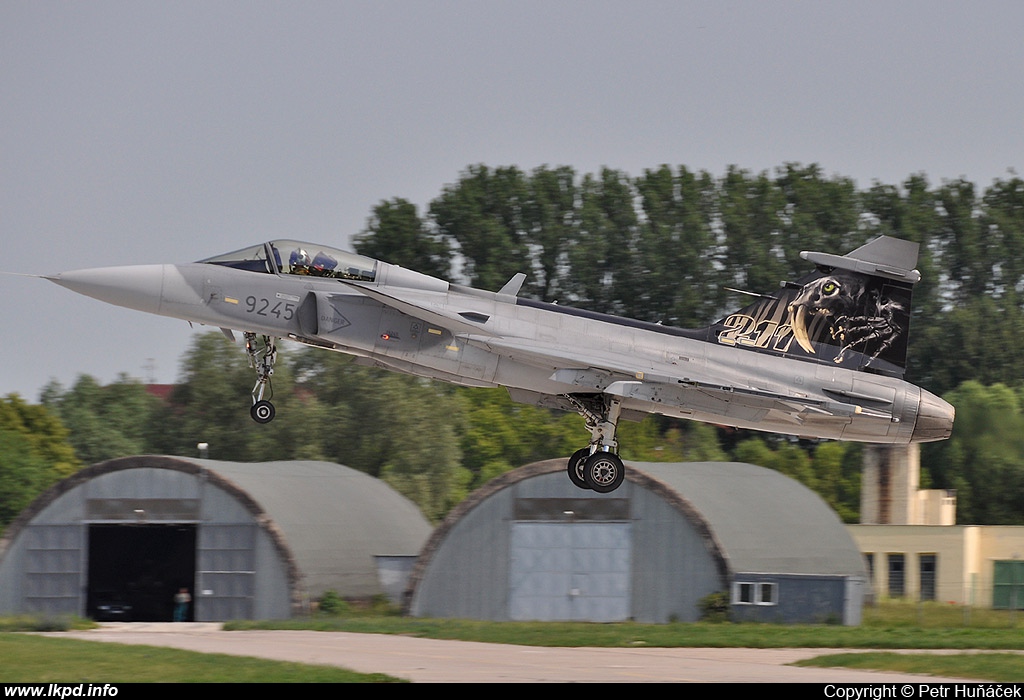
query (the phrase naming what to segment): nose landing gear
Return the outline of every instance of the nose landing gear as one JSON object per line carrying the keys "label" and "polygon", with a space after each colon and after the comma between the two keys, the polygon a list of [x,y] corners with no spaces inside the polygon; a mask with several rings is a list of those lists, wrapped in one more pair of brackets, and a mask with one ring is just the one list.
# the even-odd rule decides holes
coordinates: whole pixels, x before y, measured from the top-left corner
{"label": "nose landing gear", "polygon": [[[252,390],[253,405],[250,410],[250,414],[253,420],[262,424],[268,423],[275,417],[276,411],[269,399],[273,396],[271,381],[277,356],[276,339],[264,335],[260,341],[255,333],[248,332],[244,334],[249,361],[249,365],[256,370],[257,378]],[[269,389],[268,399],[263,398]]]}

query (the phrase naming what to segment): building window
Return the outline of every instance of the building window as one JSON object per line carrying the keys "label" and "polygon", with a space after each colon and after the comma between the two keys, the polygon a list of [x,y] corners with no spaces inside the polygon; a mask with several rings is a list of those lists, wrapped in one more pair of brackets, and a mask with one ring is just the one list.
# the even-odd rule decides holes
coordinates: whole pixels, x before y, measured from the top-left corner
{"label": "building window", "polygon": [[905,591],[905,577],[904,554],[889,553],[888,556],[888,593],[890,597],[898,598],[903,596]]}
{"label": "building window", "polygon": [[778,589],[777,584],[772,582],[735,582],[733,588],[733,605],[777,605]]}
{"label": "building window", "polygon": [[936,600],[937,554],[919,554],[919,600]]}
{"label": "building window", "polygon": [[1016,560],[994,561],[993,602],[993,608],[1000,609],[1024,609],[1024,561]]}
{"label": "building window", "polygon": [[734,593],[733,600],[734,604],[754,604],[755,583],[738,582],[734,584]]}
{"label": "building window", "polygon": [[874,553],[864,553],[868,575],[868,581],[873,584],[874,580],[875,573],[874,560]]}

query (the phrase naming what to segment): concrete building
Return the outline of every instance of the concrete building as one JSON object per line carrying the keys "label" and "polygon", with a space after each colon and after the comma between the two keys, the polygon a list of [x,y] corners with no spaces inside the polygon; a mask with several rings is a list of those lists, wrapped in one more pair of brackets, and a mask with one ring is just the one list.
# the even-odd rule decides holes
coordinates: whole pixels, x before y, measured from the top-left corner
{"label": "concrete building", "polygon": [[625,483],[612,495],[579,490],[566,478],[564,458],[528,465],[489,482],[454,510],[428,541],[412,575],[407,610],[413,616],[508,620],[561,620],[666,622],[699,620],[701,599],[712,593],[728,592],[734,618],[791,622],[828,621],[859,624],[866,576],[865,562],[836,514],[811,490],[776,471],[739,463],[630,463]]}
{"label": "concrete building", "polygon": [[867,563],[872,591],[877,599],[900,598],[915,601],[929,600],[1002,609],[1024,609],[1024,526],[974,526],[850,525],[848,529],[864,555]]}
{"label": "concrete building", "polygon": [[0,613],[36,612],[88,616],[114,615],[127,604],[132,610],[124,616],[137,620],[171,620],[173,595],[181,588],[188,589],[193,599],[187,618],[199,621],[286,618],[331,588],[344,597],[399,596],[413,562],[432,528],[415,505],[379,480],[341,465],[318,462],[235,463],[173,457],[141,456],[113,460],[87,467],[46,491],[8,527],[0,544]]}
{"label": "concrete building", "polygon": [[937,489],[920,489],[920,447],[916,444],[898,447],[873,445],[865,445],[861,486],[861,524],[884,525],[954,525],[956,516],[956,491]]}
{"label": "concrete building", "polygon": [[951,491],[919,489],[920,459],[918,445],[901,447],[865,446],[861,504],[861,524],[847,527],[864,556],[869,571],[871,592],[875,599],[898,598],[916,601],[931,600],[985,607],[1024,609],[1024,526],[956,525],[956,493]]}

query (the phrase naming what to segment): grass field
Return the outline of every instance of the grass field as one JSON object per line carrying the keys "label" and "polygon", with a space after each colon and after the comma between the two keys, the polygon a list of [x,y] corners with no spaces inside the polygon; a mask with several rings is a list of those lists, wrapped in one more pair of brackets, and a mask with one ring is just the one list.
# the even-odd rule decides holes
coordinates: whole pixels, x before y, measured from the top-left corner
{"label": "grass field", "polygon": [[[414,636],[536,646],[821,648],[824,655],[801,665],[837,666],[918,673],[983,680],[1024,682],[1024,655],[1012,652],[1024,649],[1024,619],[1017,620],[1021,612],[964,609],[942,604],[911,604],[895,602],[866,608],[861,626],[706,623],[643,624],[635,623],[501,623],[461,620],[414,619],[376,611],[273,622],[232,622],[224,626],[229,629],[311,629]],[[365,675],[333,668],[215,655],[207,655],[150,647],[128,647],[15,634],[0,634],[0,682],[380,682],[396,680],[378,675]],[[0,619],[0,629],[54,629],[56,624],[48,620],[33,628],[28,618],[13,623]],[[971,651],[967,653],[916,654],[884,652],[898,649]],[[830,649],[864,649],[865,653],[825,653]]]}
{"label": "grass field", "polygon": [[374,613],[357,613],[283,621],[233,622],[226,624],[227,629],[312,629],[370,633],[399,634],[425,637],[540,646],[600,646],[799,648],[1024,650],[1024,618],[1017,627],[1017,613],[974,609],[966,619],[962,609],[937,603],[921,605],[895,602],[864,609],[863,623],[856,627],[829,625],[788,625],[757,623],[675,623],[671,624],[490,622],[470,620],[424,619]]}
{"label": "grass field", "polygon": [[142,683],[149,682],[306,683],[400,682],[384,674],[362,674],[335,667],[310,665],[217,654],[204,654],[165,648],[90,642],[12,633],[0,633],[0,683]]}
{"label": "grass field", "polygon": [[867,652],[863,653],[830,654],[799,662],[793,665],[834,668],[838,667],[863,670],[880,670],[986,681],[1007,682],[1024,682],[1024,655],[1005,653],[962,653],[950,655],[920,654],[903,654],[892,652]]}

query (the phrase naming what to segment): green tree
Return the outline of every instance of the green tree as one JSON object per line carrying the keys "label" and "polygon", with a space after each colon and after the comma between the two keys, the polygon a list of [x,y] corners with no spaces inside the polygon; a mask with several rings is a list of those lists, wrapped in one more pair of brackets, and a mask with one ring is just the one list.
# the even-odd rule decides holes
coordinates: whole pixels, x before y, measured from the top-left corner
{"label": "green tree", "polygon": [[43,458],[36,454],[29,438],[21,432],[0,428],[0,535],[17,515],[47,488],[56,481],[53,471]]}
{"label": "green tree", "polygon": [[288,347],[279,343],[279,356],[271,386],[278,416],[272,423],[261,425],[251,420],[248,409],[252,405],[251,391],[255,378],[242,344],[228,342],[221,333],[212,332],[196,335],[192,346],[183,359],[180,381],[175,387],[166,405],[154,413],[148,433],[148,442],[157,452],[195,457],[198,443],[208,443],[209,458],[243,462],[293,458],[304,443],[303,432],[308,422],[301,403],[291,389],[292,382],[287,358]]}
{"label": "green tree", "polygon": [[354,248],[361,254],[444,279],[449,278],[451,251],[445,243],[429,232],[425,222],[418,215],[414,204],[400,198],[380,202],[375,206],[365,229],[354,237]]}
{"label": "green tree", "polygon": [[724,243],[727,264],[725,272],[729,284],[751,292],[763,293],[776,289],[780,281],[789,278],[789,269],[779,239],[783,224],[780,214],[786,209],[783,194],[766,172],[753,176],[746,171],[730,166],[721,181],[718,202],[718,216]]}
{"label": "green tree", "polygon": [[750,438],[738,444],[734,454],[736,460],[761,466],[778,471],[802,483],[816,492],[819,486],[817,476],[812,468],[810,455],[798,445],[788,441],[780,442],[774,449],[759,438]]}
{"label": "green tree", "polygon": [[463,419],[460,437],[464,466],[475,476],[473,486],[478,486],[503,473],[532,462],[559,457],[567,457],[588,442],[589,436],[580,417],[572,413],[558,412],[513,402],[506,391],[491,389],[458,389]]}
{"label": "green tree", "polygon": [[68,434],[58,417],[45,407],[27,403],[15,393],[0,400],[0,532],[34,499],[50,486],[78,470],[81,465],[67,439]]}
{"label": "green tree", "polygon": [[[382,378],[376,388],[373,405],[361,407],[369,410],[360,414],[365,430],[358,448],[365,458],[372,461],[379,477],[418,505],[429,519],[438,521],[455,505],[468,495],[471,475],[461,464],[453,397],[433,382],[426,380],[412,381],[399,375],[389,375]],[[372,426],[364,421],[375,421]]]}
{"label": "green tree", "polygon": [[918,333],[917,360],[925,369],[923,378],[911,375],[932,390],[941,394],[971,380],[986,384],[1004,383],[1010,385],[1019,384],[1024,376],[1024,347],[1020,342],[1024,329],[1024,312],[1018,302],[1017,292],[1013,291],[998,299],[988,295],[981,295],[966,299],[943,313],[937,321],[927,325]]}
{"label": "green tree", "polygon": [[978,214],[979,204],[974,184],[963,180],[943,184],[936,194],[940,228],[938,234],[944,249],[944,267],[954,288],[955,300],[962,301],[989,294],[993,291],[993,268],[996,262],[993,255],[998,249],[993,240],[983,228]]}
{"label": "green tree", "polygon": [[1024,417],[1022,413],[1021,390],[1015,391],[1002,384],[986,386],[976,381],[967,381],[943,397],[956,407],[957,415],[952,435],[949,440],[929,446],[924,463],[936,488],[956,489],[958,521],[969,524],[1024,524]]}
{"label": "green tree", "polygon": [[706,424],[679,420],[681,421],[670,421],[670,426],[663,434],[668,444],[675,445],[680,455],[680,461],[728,461],[728,456],[721,446],[718,431],[713,427]]}
{"label": "green tree", "polygon": [[706,424],[651,415],[638,422],[620,422],[618,434],[623,458],[629,460],[660,462],[713,461],[727,461],[728,457],[719,444],[717,430]]}
{"label": "green tree", "polygon": [[463,262],[463,274],[471,286],[496,291],[515,273],[533,271],[526,234],[527,225],[523,215],[529,191],[527,179],[523,172],[514,167],[492,169],[479,164],[469,168],[454,185],[446,186],[440,196],[430,203],[429,212],[436,226],[440,239],[457,251]]}
{"label": "green tree", "polygon": [[836,176],[827,180],[817,164],[805,166],[789,162],[777,171],[775,182],[786,202],[780,217],[780,236],[778,244],[786,260],[789,273],[794,275],[806,266],[799,254],[804,250],[841,253],[853,250],[868,241],[869,236],[862,229],[860,220],[861,208],[860,196],[852,179]]}
{"label": "green tree", "polygon": [[812,469],[815,475],[816,491],[837,513],[844,522],[857,523],[859,516],[859,505],[862,450],[858,444],[834,441],[826,441],[817,445],[812,455]]}
{"label": "green tree", "polygon": [[292,364],[300,393],[305,395],[306,416],[310,406],[316,406],[317,420],[306,423],[305,439],[316,444],[323,459],[334,461],[383,479],[418,505],[428,518],[438,519],[467,495],[472,475],[463,468],[458,435],[462,418],[459,402],[448,385],[410,376],[359,366],[350,357],[316,350],[304,350],[295,354]]}
{"label": "green tree", "polygon": [[580,198],[579,224],[568,244],[566,255],[568,270],[565,275],[566,302],[585,309],[621,315],[636,311],[638,304],[634,299],[640,268],[637,255],[638,217],[634,206],[635,190],[629,177],[623,172],[604,168],[598,177],[585,175],[579,188]]}
{"label": "green tree", "polygon": [[562,295],[565,270],[565,257],[578,225],[578,198],[575,171],[567,166],[551,169],[542,167],[535,170],[528,179],[526,200],[523,205],[524,238],[531,252],[531,270],[521,270],[529,273],[526,290],[531,296],[546,301],[557,301]]}
{"label": "green tree", "polygon": [[998,296],[1013,290],[1024,290],[1024,181],[1017,176],[1006,180],[996,180],[985,192],[982,199],[982,213],[980,217],[980,225],[986,236],[993,251],[992,256],[996,262],[992,271],[994,291]]}
{"label": "green tree", "polygon": [[637,292],[632,302],[627,305],[631,315],[676,326],[695,327],[712,321],[723,304],[723,283],[717,278],[716,243],[713,227],[714,185],[708,173],[695,174],[682,167],[675,173],[667,165],[655,170],[648,170],[636,181],[643,217],[637,242],[637,251],[643,283],[631,285]]}
{"label": "green tree", "polygon": [[772,444],[760,437],[750,437],[739,442],[733,452],[733,458],[737,461],[753,464],[776,470],[802,483],[822,497],[844,522],[856,522],[859,516],[860,478],[861,468],[861,447],[853,443],[826,441],[811,445],[803,445],[787,440],[780,440]]}
{"label": "green tree", "polygon": [[29,404],[16,394],[12,394],[0,400],[0,429],[19,433],[25,437],[34,455],[45,461],[56,480],[71,475],[81,467],[81,463],[75,456],[73,448],[68,441],[68,431],[55,413],[43,406]]}
{"label": "green tree", "polygon": [[69,439],[79,460],[88,465],[113,458],[150,452],[147,432],[160,400],[148,394],[142,384],[122,374],[113,384],[102,386],[92,377],[85,375],[80,376],[73,387],[66,392],[55,382],[46,386],[42,393],[42,404],[57,414],[69,432]]}

